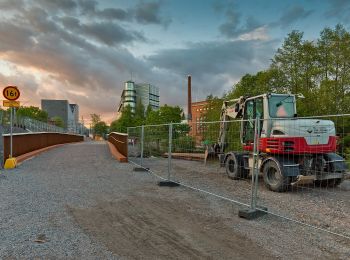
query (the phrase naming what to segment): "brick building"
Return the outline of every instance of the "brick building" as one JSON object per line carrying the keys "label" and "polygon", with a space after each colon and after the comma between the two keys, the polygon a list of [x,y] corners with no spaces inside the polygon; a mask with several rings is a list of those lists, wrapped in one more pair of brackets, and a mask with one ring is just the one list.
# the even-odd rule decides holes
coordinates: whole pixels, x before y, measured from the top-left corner
{"label": "brick building", "polygon": [[191,126],[191,130],[189,134],[196,139],[196,145],[200,144],[203,140],[203,131],[205,126],[204,126],[199,122],[204,122],[206,121],[206,117],[205,115],[207,111],[208,107],[208,101],[200,101],[198,102],[192,102],[191,108],[192,120],[188,122]]}

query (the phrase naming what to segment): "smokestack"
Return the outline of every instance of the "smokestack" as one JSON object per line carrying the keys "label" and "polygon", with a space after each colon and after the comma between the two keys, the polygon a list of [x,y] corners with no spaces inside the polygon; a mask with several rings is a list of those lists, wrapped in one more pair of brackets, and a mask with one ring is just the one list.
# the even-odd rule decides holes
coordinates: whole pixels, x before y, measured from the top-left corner
{"label": "smokestack", "polygon": [[188,118],[187,118],[190,122],[192,119],[192,115],[191,111],[192,105],[191,87],[191,75],[188,75]]}

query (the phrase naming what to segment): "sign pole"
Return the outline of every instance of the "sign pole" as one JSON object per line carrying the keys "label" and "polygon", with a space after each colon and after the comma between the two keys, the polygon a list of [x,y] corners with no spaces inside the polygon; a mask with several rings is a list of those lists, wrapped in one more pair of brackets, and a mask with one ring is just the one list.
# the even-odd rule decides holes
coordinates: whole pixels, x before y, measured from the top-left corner
{"label": "sign pole", "polygon": [[10,121],[11,126],[10,127],[10,158],[12,158],[13,152],[13,107],[11,107],[10,110],[11,114]]}

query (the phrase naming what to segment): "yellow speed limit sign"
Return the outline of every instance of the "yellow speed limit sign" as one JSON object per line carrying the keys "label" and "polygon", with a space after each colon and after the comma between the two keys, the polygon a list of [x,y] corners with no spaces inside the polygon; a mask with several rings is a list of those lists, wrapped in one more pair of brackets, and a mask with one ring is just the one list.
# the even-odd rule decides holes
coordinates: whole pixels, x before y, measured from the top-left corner
{"label": "yellow speed limit sign", "polygon": [[13,101],[17,100],[20,96],[20,92],[18,88],[16,87],[18,86],[8,86],[4,88],[3,92],[3,96],[8,100]]}

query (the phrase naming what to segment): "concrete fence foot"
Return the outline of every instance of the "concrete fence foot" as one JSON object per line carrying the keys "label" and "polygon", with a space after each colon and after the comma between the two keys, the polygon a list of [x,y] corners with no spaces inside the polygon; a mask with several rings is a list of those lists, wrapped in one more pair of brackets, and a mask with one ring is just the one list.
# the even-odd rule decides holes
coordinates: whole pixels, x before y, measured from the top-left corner
{"label": "concrete fence foot", "polygon": [[[267,210],[269,210],[265,207],[261,207],[254,209],[248,208],[250,209],[243,209],[239,210],[238,215],[239,217],[244,218],[248,220],[256,219],[257,218],[267,214]],[[260,209],[262,210],[259,210]]]}
{"label": "concrete fence foot", "polygon": [[138,167],[134,167],[133,171],[138,172],[146,172],[150,169],[148,168]]}
{"label": "concrete fence foot", "polygon": [[159,181],[158,184],[158,186],[165,187],[177,187],[181,185],[172,181]]}

